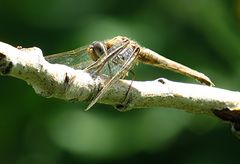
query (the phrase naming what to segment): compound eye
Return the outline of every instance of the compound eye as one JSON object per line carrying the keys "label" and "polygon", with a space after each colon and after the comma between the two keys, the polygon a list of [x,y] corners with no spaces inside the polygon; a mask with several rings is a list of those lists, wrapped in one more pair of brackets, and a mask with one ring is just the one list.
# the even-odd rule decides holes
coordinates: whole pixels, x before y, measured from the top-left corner
{"label": "compound eye", "polygon": [[96,55],[99,57],[102,57],[100,56],[104,55],[105,51],[106,53],[105,49],[106,49],[103,43],[99,41],[96,41],[92,43],[92,47],[91,47]]}

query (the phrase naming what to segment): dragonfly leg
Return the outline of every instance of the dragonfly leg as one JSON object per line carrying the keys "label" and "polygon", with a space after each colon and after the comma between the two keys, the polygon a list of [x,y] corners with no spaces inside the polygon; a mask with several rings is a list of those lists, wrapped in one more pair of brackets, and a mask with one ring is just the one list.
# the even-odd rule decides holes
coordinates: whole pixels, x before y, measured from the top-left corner
{"label": "dragonfly leg", "polygon": [[112,72],[109,62],[108,65],[107,64],[110,76],[113,76],[113,72]]}
{"label": "dragonfly leg", "polygon": [[131,91],[132,84],[136,77],[134,72],[132,71],[134,70],[129,70],[129,71],[132,75],[132,77],[131,82],[126,93],[125,94],[123,101],[119,104],[115,105],[115,107],[117,110],[122,112],[126,110],[128,106],[129,102],[130,101],[128,97],[129,97],[130,89]]}

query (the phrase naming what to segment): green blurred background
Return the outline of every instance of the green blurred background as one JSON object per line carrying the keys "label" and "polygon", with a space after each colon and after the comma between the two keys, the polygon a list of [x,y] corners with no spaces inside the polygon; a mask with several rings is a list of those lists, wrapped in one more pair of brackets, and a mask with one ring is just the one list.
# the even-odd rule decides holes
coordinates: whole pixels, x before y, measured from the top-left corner
{"label": "green blurred background", "polygon": [[[88,112],[83,111],[87,103],[70,103],[52,98],[48,99],[36,95],[31,87],[24,82],[15,78],[0,76],[0,164],[65,164],[88,163],[125,163],[158,161],[164,163],[213,163],[221,164],[238,163],[240,151],[240,142],[231,134],[229,125],[222,122],[216,118],[205,115],[193,114],[174,109],[145,109],[122,113],[115,111],[113,107],[104,105],[95,105],[93,109]],[[103,40],[119,35],[125,35],[137,41],[142,45],[168,57],[202,72],[209,76],[218,87],[239,91],[240,75],[239,67],[240,63],[240,0],[202,0],[198,1],[184,0],[123,0],[119,1],[107,0],[102,1],[92,0],[85,1],[81,0],[0,0],[0,40],[15,46],[29,47],[36,46],[42,49],[46,55],[76,48],[90,43],[95,40]],[[134,69],[138,80],[153,80],[160,77],[164,77],[171,80],[187,82],[196,82],[191,79],[163,70],[140,64]]]}

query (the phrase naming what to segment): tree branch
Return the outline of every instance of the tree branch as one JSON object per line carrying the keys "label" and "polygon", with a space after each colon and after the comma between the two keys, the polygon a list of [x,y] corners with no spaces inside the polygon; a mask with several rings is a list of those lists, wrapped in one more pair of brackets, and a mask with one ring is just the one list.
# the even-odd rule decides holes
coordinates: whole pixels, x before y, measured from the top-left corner
{"label": "tree branch", "polygon": [[[223,89],[195,84],[190,84],[170,81],[163,78],[152,81],[146,81],[142,82],[138,81],[133,81],[131,89],[126,101],[123,102],[131,81],[125,80],[120,80],[107,91],[99,101],[100,103],[113,105],[120,110],[130,110],[136,108],[167,107],[181,109],[188,111],[188,112],[212,114],[214,110],[230,109],[228,111],[240,111],[240,92],[231,91]],[[25,81],[34,88],[35,92],[45,97],[53,97],[69,101],[89,101],[93,95],[97,93],[100,86],[103,84],[106,77],[101,76],[96,79],[94,79],[87,73],[81,70],[76,70],[67,66],[59,64],[51,64],[46,61],[40,49],[35,47],[31,48],[16,48],[0,41],[0,74],[16,77]],[[230,118],[226,121],[233,121]]]}

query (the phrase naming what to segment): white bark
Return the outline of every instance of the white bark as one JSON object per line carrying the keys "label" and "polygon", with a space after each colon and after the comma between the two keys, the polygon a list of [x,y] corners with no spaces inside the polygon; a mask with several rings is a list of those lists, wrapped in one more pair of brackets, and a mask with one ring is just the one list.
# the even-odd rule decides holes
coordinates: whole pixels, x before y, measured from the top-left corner
{"label": "white bark", "polygon": [[[104,82],[104,77],[99,77],[98,79],[94,79],[87,73],[81,70],[76,70],[67,66],[58,64],[49,64],[44,58],[40,49],[35,47],[26,49],[18,49],[0,41],[0,74],[5,75],[12,76],[23,80],[33,87],[36,92],[37,93],[45,97],[53,97],[69,101],[89,101],[93,95],[97,93],[99,86]],[[163,78],[152,81],[134,81],[129,94],[125,102],[124,102],[128,110],[139,108],[162,107],[167,107],[181,109],[191,112],[204,113],[212,114],[212,109],[219,109],[228,108],[231,110],[240,110],[240,92],[226,90],[218,88],[195,84],[190,84],[170,81]],[[101,103],[120,106],[116,104],[121,104],[131,81],[125,80],[120,80],[108,90],[99,101]]]}

